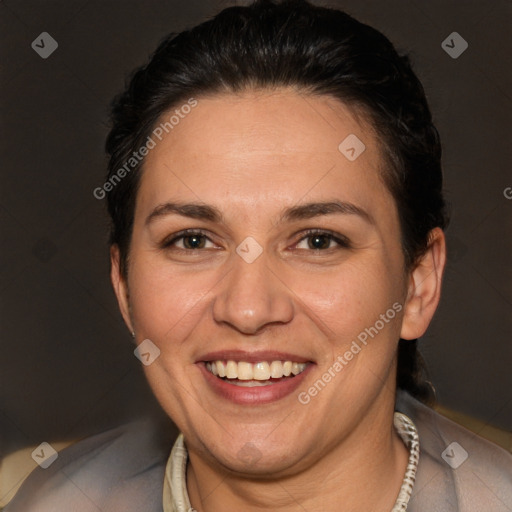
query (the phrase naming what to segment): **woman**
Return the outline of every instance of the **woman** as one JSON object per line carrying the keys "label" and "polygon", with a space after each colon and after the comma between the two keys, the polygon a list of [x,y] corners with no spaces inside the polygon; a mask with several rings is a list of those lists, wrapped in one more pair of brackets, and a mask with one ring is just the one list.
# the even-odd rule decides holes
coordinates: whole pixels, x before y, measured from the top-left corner
{"label": "woman", "polygon": [[421,85],[408,63],[382,34],[337,10],[315,7],[303,1],[280,2],[259,1],[250,6],[225,9],[216,18],[162,42],[148,65],[138,71],[113,106],[113,126],[106,145],[110,158],[108,180],[94,195],[106,194],[111,218],[111,277],[123,318],[133,336],[150,385],[163,408],[181,432],[170,455],[156,426],[138,423],[91,438],[63,452],[47,471],[34,474],[7,510],[264,511],[507,511],[512,507],[512,460],[509,454],[439,416],[422,403],[432,401],[431,387],[424,380],[415,341],[426,331],[439,302],[446,252],[444,232],[447,222],[442,192],[441,147]]}

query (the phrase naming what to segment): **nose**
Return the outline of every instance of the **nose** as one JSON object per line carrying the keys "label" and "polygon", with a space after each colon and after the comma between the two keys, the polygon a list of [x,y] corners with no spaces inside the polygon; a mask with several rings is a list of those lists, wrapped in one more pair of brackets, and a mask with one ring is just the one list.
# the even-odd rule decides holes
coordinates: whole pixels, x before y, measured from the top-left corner
{"label": "nose", "polygon": [[244,334],[256,334],[271,324],[285,324],[291,321],[294,314],[293,293],[269,266],[264,251],[254,262],[248,263],[236,254],[232,255],[233,261],[231,269],[219,285],[219,289],[213,304],[213,318],[219,323],[229,324],[233,328]]}

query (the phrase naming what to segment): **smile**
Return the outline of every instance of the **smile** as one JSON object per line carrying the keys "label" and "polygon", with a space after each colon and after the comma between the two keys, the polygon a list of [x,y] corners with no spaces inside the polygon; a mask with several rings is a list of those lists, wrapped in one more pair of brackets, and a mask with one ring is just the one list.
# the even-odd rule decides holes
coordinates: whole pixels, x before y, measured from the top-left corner
{"label": "smile", "polygon": [[253,363],[242,361],[238,362],[231,360],[225,361],[218,360],[206,362],[205,366],[209,372],[231,384],[245,387],[264,386],[271,385],[286,378],[292,378],[301,373],[306,369],[307,364],[290,361],[284,361],[276,360],[269,362],[265,361]]}

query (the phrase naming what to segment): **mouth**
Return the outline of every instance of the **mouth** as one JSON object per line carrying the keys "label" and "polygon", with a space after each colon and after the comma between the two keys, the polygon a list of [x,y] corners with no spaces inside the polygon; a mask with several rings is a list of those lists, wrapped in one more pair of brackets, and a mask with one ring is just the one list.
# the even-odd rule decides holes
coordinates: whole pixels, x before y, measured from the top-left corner
{"label": "mouth", "polygon": [[203,375],[208,388],[221,398],[238,405],[253,405],[268,404],[280,400],[294,392],[301,384],[315,365],[314,362],[296,355],[270,351],[265,352],[251,353],[239,351],[225,351],[207,354],[197,361],[197,366]]}
{"label": "mouth", "polygon": [[207,361],[205,364],[206,370],[215,376],[230,384],[243,387],[269,386],[283,381],[283,379],[291,379],[305,371],[308,363],[301,363],[288,360],[284,361],[279,360],[267,361],[262,361],[255,363],[245,361],[223,360],[218,360],[214,361]]}

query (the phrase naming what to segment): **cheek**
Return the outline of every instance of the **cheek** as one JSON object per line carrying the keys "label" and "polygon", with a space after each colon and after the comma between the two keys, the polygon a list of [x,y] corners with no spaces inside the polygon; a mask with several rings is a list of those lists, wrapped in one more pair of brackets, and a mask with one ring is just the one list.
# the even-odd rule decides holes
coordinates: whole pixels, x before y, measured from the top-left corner
{"label": "cheek", "polygon": [[313,318],[332,343],[336,345],[342,345],[356,338],[358,334],[374,324],[395,302],[400,302],[400,284],[384,262],[366,259],[355,263],[347,263],[329,273],[313,275],[304,274],[289,277],[289,283],[298,283],[289,286],[304,305],[306,313]]}
{"label": "cheek", "polygon": [[205,313],[210,295],[214,290],[219,277],[210,273],[203,273],[184,272],[180,269],[171,271],[170,266],[165,264],[157,265],[152,261],[140,259],[133,260],[129,284],[130,288],[130,301],[133,315],[141,336],[149,338],[162,348],[171,349],[176,347],[176,340],[181,341],[191,332]]}
{"label": "cheek", "polygon": [[[400,301],[400,280],[392,269],[398,266],[385,258],[381,252],[373,250],[326,269],[281,267],[278,273],[286,286],[281,287],[282,299],[294,302],[297,316],[288,327],[300,329],[304,326],[312,335],[316,330],[319,336],[318,343],[327,358],[344,351],[357,336],[375,323],[395,302]],[[159,346],[165,359],[174,365],[177,360],[172,358],[180,351],[184,343],[196,334],[212,333],[214,328],[211,310],[217,294],[224,290],[226,283],[221,282],[228,269],[193,271],[184,266],[170,265],[164,261],[159,261],[150,253],[141,252],[133,254],[129,273],[130,303],[138,334],[151,340]],[[396,322],[386,323],[381,332],[389,332]]]}

